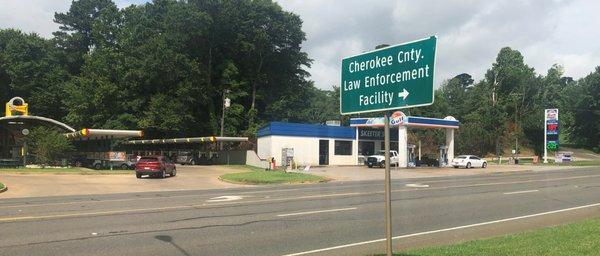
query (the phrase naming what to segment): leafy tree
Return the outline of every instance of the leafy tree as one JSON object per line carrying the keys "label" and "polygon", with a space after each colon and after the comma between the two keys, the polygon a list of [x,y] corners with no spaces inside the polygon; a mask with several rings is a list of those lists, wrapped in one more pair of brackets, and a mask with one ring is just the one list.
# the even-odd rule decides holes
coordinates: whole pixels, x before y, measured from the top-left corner
{"label": "leafy tree", "polygon": [[[54,14],[59,27],[50,40],[13,29],[0,29],[0,99],[4,102],[15,96],[22,96],[30,103],[33,114],[60,119],[76,127],[132,129],[144,129],[147,137],[202,136],[220,134],[224,91],[233,104],[225,112],[225,134],[254,136],[259,127],[269,121],[320,123],[330,120],[340,120],[345,124],[350,117],[382,116],[384,112],[347,116],[339,116],[339,87],[334,86],[332,90],[322,90],[307,78],[311,60],[301,47],[305,38],[300,17],[284,10],[272,0],[157,0],[120,9],[110,0],[74,0],[68,12]],[[559,107],[561,122],[561,144],[570,143],[592,148],[599,147],[598,94],[600,72],[598,68],[584,78],[577,80],[564,76],[562,67],[556,64],[545,74],[538,74],[525,63],[523,55],[518,50],[503,47],[481,81],[476,81],[468,74],[460,74],[445,81],[435,94],[435,103],[431,106],[403,110],[408,115],[436,117],[455,116],[462,124],[457,133],[457,153],[499,154],[513,146],[515,142],[540,154],[543,148],[543,109]],[[424,142],[434,146],[443,136],[438,132],[415,130],[413,135],[425,138]]]}
{"label": "leafy tree", "polygon": [[75,0],[72,3],[68,12],[64,13],[55,13],[54,18],[54,22],[58,23],[60,31],[53,32],[55,42],[62,51],[61,57],[72,74],[78,74],[84,62],[84,57],[93,49],[114,44],[116,31],[119,21],[118,9],[115,3],[110,0]]}
{"label": "leafy tree", "polygon": [[35,159],[37,163],[43,166],[50,165],[54,165],[59,160],[68,156],[74,149],[74,148],[70,141],[61,133],[55,129],[42,126],[34,128],[28,137],[29,143],[29,151],[35,154]]}
{"label": "leafy tree", "polygon": [[573,105],[565,105],[564,107],[573,113],[573,122],[571,130],[570,139],[577,143],[596,150],[599,151],[600,145],[600,67],[596,67],[595,71],[578,81],[577,85],[570,87],[570,96],[575,99],[571,101]]}
{"label": "leafy tree", "polygon": [[42,38],[35,34],[25,34],[16,30],[9,29],[7,30],[0,30],[0,89],[2,92],[1,102],[6,102],[11,98],[15,96],[20,96],[26,99],[31,104],[31,108],[30,112],[40,115],[58,119],[61,119],[64,114],[60,102],[63,92],[63,83],[68,79],[68,75],[54,55],[55,51],[50,41]]}

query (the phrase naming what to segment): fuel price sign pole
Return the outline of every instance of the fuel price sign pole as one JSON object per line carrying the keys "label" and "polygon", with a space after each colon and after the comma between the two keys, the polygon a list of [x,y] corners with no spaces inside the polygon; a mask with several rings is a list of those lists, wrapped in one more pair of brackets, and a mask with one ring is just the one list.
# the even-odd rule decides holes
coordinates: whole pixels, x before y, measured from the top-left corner
{"label": "fuel price sign pole", "polygon": [[559,123],[558,118],[558,109],[545,109],[544,114],[544,150],[543,163],[548,163],[548,150],[555,152],[558,150],[559,144],[559,132],[558,127]]}
{"label": "fuel price sign pole", "polygon": [[[345,58],[342,60],[340,100],[340,111],[342,115],[383,111],[389,111],[399,109],[430,105],[434,103],[434,93],[433,86],[437,37],[433,36],[428,38],[387,47]],[[384,116],[385,180],[385,211],[386,233],[386,249],[387,255],[392,256],[391,189],[390,158],[390,136],[389,132],[390,120],[387,112]]]}

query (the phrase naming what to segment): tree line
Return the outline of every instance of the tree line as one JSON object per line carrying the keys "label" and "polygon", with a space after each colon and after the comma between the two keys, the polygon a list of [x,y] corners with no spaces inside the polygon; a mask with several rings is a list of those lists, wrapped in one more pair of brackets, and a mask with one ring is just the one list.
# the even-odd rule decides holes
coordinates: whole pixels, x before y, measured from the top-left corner
{"label": "tree line", "polygon": [[[30,113],[63,121],[75,127],[115,129],[144,129],[147,137],[166,137],[219,135],[224,96],[231,99],[231,106],[225,110],[225,135],[254,137],[259,127],[270,121],[323,123],[327,120],[340,120],[346,124],[349,117],[339,115],[339,87],[334,85],[332,90],[320,90],[308,79],[311,60],[300,46],[306,39],[300,16],[283,9],[271,0],[157,0],[144,4],[118,8],[112,0],[74,0],[67,12],[55,14],[54,21],[60,26],[50,39],[31,33],[24,33],[16,29],[0,29],[0,103],[16,96],[24,97],[30,104]],[[541,76],[524,62],[522,53],[510,48],[503,48],[483,79],[477,82],[468,74],[461,74],[445,81],[436,92],[435,105],[405,110],[406,114],[433,117],[453,116],[462,122],[456,138],[457,153],[499,154],[516,144],[533,149],[539,155],[543,147],[543,108],[560,108],[561,141],[599,150],[600,132],[600,68],[596,69],[584,78],[577,80],[564,76],[562,67],[556,64]],[[414,134],[432,141],[442,137],[438,131],[414,130]]]}
{"label": "tree line", "polygon": [[61,120],[75,127],[126,129],[144,129],[149,137],[218,135],[224,97],[230,98],[232,103],[225,113],[225,135],[253,135],[259,126],[270,120],[285,120],[303,122],[324,121],[323,105],[330,92],[317,89],[307,78],[311,61],[301,47],[306,35],[301,29],[302,22],[299,16],[283,10],[279,5],[269,0],[191,0],[187,1],[157,0],[141,5],[132,5],[120,10],[112,0],[74,0],[68,12],[55,14],[54,20],[60,28],[48,39],[14,29],[0,29],[0,100],[4,102],[16,95],[23,97],[31,103],[31,113]]}
{"label": "tree line", "polygon": [[[562,66],[555,64],[544,74],[537,74],[533,68],[524,63],[523,55],[517,50],[506,47],[500,50],[495,61],[487,71],[483,79],[476,83],[470,74],[460,74],[445,81],[436,92],[434,104],[428,107],[411,109],[410,113],[416,115],[443,117],[450,114],[461,122],[456,139],[457,152],[466,153],[503,155],[510,154],[512,150],[530,149],[538,156],[544,152],[544,109],[559,108],[560,133],[559,144],[588,148],[600,153],[600,67],[596,67],[590,74],[578,80],[565,76]],[[419,131],[423,134],[435,137],[435,132]]]}

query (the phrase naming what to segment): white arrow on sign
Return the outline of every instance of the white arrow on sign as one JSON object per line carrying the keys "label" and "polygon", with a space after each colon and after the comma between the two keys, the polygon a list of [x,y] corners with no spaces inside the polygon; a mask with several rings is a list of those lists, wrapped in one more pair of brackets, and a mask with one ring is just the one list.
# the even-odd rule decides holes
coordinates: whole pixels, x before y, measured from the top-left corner
{"label": "white arrow on sign", "polygon": [[402,97],[404,101],[405,99],[406,101],[407,96],[408,98],[409,92],[405,89],[403,89],[403,91],[398,93],[398,97]]}
{"label": "white arrow on sign", "polygon": [[221,196],[217,197],[211,198],[210,199],[205,202],[222,202],[238,200],[242,199],[242,197],[240,196]]}

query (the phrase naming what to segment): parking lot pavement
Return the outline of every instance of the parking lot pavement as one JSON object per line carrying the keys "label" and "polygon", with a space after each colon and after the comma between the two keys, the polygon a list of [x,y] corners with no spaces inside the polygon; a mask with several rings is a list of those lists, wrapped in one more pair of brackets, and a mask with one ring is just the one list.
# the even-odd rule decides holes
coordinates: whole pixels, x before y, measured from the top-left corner
{"label": "parking lot pavement", "polygon": [[[473,168],[469,169],[461,168],[457,169],[449,167],[445,167],[441,168],[435,167],[403,168],[391,167],[391,175],[392,179],[421,178],[471,175],[491,173],[513,172],[536,171],[540,171],[562,169],[569,169],[574,167],[562,166],[545,166],[523,165],[494,165],[490,164],[487,168]],[[297,171],[327,177],[337,181],[352,181],[383,180],[385,177],[385,173],[383,168],[369,168],[366,166],[332,166],[328,167],[313,167],[308,172],[302,171]]]}
{"label": "parking lot pavement", "polygon": [[219,181],[218,177],[224,174],[234,172],[240,172],[240,169],[223,166],[181,166],[177,165],[177,176],[163,179],[147,178],[137,179],[133,170],[130,175],[90,175],[68,174],[0,174],[0,180],[9,187],[9,190],[0,194],[0,198],[11,198],[28,197],[74,195],[105,194],[116,193],[139,192],[210,189],[239,187],[250,186],[246,185],[231,184]]}

